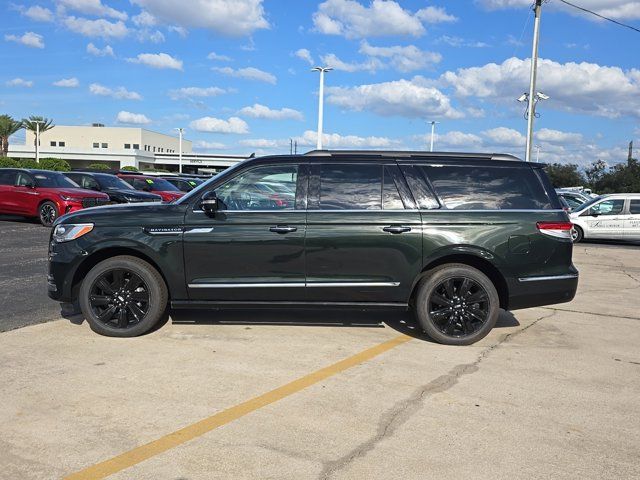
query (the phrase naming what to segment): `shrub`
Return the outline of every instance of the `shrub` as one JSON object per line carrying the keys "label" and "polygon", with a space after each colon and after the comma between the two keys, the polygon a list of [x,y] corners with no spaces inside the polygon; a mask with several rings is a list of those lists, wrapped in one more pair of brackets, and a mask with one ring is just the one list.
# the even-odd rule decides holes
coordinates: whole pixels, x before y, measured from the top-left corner
{"label": "shrub", "polygon": [[110,170],[110,168],[108,165],[101,163],[92,163],[94,164],[90,164],[89,167],[90,169],[105,170]]}
{"label": "shrub", "polygon": [[20,169],[21,168],[32,169],[36,169],[41,167],[36,163],[35,159],[20,159],[16,161],[18,161]]}
{"label": "shrub", "polygon": [[0,157],[0,168],[17,168],[21,167],[20,163],[14,159],[13,158],[5,157]]}
{"label": "shrub", "polygon": [[46,170],[61,171],[70,171],[71,169],[69,164],[66,160],[55,158],[42,158],[37,168]]}
{"label": "shrub", "polygon": [[131,171],[138,172],[139,170],[139,169],[133,166],[126,166],[121,169],[124,171]]}

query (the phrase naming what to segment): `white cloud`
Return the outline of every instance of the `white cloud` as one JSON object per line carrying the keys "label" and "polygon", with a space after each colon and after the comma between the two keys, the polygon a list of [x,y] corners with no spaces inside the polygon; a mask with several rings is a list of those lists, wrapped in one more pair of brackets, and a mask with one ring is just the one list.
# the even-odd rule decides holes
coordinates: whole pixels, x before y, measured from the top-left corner
{"label": "white cloud", "polygon": [[135,4],[143,8],[157,18],[169,24],[190,28],[204,28],[228,36],[246,36],[260,29],[269,28],[269,24],[264,15],[262,0],[191,0],[184,2],[177,2],[173,0],[130,0]]}
{"label": "white cloud", "polygon": [[297,50],[294,54],[297,57],[307,62],[308,64],[313,65],[314,61],[312,56],[309,50],[304,48],[302,48]]}
{"label": "white cloud", "polygon": [[408,72],[416,70],[423,69],[440,62],[442,57],[439,53],[426,51],[420,49],[414,45],[382,47],[371,46],[367,41],[362,41],[359,52],[372,57],[388,59],[392,67],[401,72]]}
{"label": "white cloud", "polygon": [[141,13],[133,17],[132,16],[132,20],[135,25],[139,27],[152,27],[158,25],[158,20],[152,15],[146,11],[142,11]]}
{"label": "white cloud", "polygon": [[79,80],[74,77],[66,79],[63,79],[53,82],[53,85],[59,87],[70,88],[74,88],[79,86]]}
{"label": "white cloud", "polygon": [[193,121],[189,125],[191,129],[201,132],[233,134],[241,134],[248,133],[249,131],[247,123],[243,120],[237,117],[231,117],[227,120],[207,116]]}
{"label": "white cloud", "polygon": [[421,36],[426,32],[423,23],[451,22],[456,18],[447,14],[445,10],[439,7],[428,7],[414,13],[401,7],[398,3],[392,0],[373,0],[368,7],[354,0],[326,0],[318,6],[317,10],[313,15],[313,19],[315,30],[323,34],[336,35],[342,35],[348,38],[362,38],[379,36],[402,35]]}
{"label": "white cloud", "polygon": [[241,78],[251,80],[260,81],[272,84],[276,84],[277,80],[275,76],[272,74],[253,67],[250,67],[235,69],[228,67],[214,67],[213,70],[233,77]]}
{"label": "white cloud", "polygon": [[542,128],[535,132],[534,137],[537,141],[550,143],[551,144],[565,145],[570,144],[581,144],[584,140],[583,135],[579,133],[565,132],[546,128]]}
{"label": "white cloud", "polygon": [[44,40],[43,36],[32,32],[25,32],[22,36],[10,35],[5,35],[5,41],[10,41],[22,44],[23,45],[34,48],[39,48],[41,49],[45,47]]}
{"label": "white cloud", "polygon": [[[370,136],[366,137],[351,135],[343,135],[336,133],[323,133],[323,145],[327,148],[335,149],[342,148],[346,149],[351,148],[363,149],[367,148],[384,149],[398,148],[400,141],[384,137]],[[266,149],[268,150],[289,148],[290,144],[290,139],[270,139],[260,138],[258,139],[249,139],[238,142],[240,145],[257,149]],[[301,147],[315,147],[317,140],[317,131],[307,130],[302,135],[291,138]]]}
{"label": "white cloud", "polygon": [[337,57],[334,53],[321,56],[323,65],[329,66],[335,70],[350,72],[354,72],[367,71],[373,73],[378,70],[386,66],[379,60],[375,58],[370,58],[363,62],[359,62],[352,63],[346,62]]}
{"label": "white cloud", "polygon": [[108,56],[115,57],[114,51],[113,51],[112,47],[108,45],[101,49],[96,47],[93,43],[89,43],[86,49],[87,53],[91,54],[91,55],[103,57]]}
{"label": "white cloud", "polygon": [[174,32],[176,33],[183,38],[187,36],[188,32],[188,30],[184,28],[179,26],[172,25],[168,27],[169,32]]}
{"label": "white cloud", "polygon": [[491,144],[511,148],[524,147],[526,143],[526,137],[521,133],[513,129],[505,127],[499,127],[483,131],[482,134]]}
{"label": "white cloud", "polygon": [[290,140],[272,139],[266,139],[248,139],[239,141],[238,143],[243,146],[260,149],[268,149],[283,148],[290,145]]}
{"label": "white cloud", "polygon": [[5,85],[9,87],[25,87],[29,88],[33,86],[33,81],[28,81],[21,78],[15,78],[6,82],[5,81]]}
{"label": "white cloud", "polygon": [[[615,19],[626,20],[640,19],[640,9],[637,0],[580,0],[579,5],[587,9],[592,10],[604,16],[610,17]],[[521,8],[530,7],[532,2],[529,0],[476,0],[477,4],[489,10],[511,8]],[[579,15],[591,20],[598,21],[597,17],[586,14],[576,9],[558,2],[553,2],[549,4],[549,8],[559,9],[570,13],[574,15]]]}
{"label": "white cloud", "polygon": [[31,6],[25,10],[21,10],[22,14],[26,16],[32,20],[42,22],[53,22],[54,18],[53,12],[47,8],[39,6]]}
{"label": "white cloud", "polygon": [[462,118],[463,114],[452,107],[448,97],[422,77],[417,76],[410,80],[405,79],[375,84],[368,84],[352,87],[328,87],[328,93],[327,102],[349,110],[360,111],[366,110],[382,116],[399,116],[413,118]]}
{"label": "white cloud", "polygon": [[134,113],[126,111],[121,111],[117,114],[116,121],[117,123],[128,124],[140,125],[144,125],[148,124],[152,122],[146,115],[142,114]]}
{"label": "white cloud", "polygon": [[223,55],[218,54],[214,52],[210,52],[207,56],[208,60],[225,61],[229,61],[233,60],[230,57]]}
{"label": "white cloud", "polygon": [[153,54],[146,53],[142,54],[138,54],[136,58],[130,58],[126,60],[132,63],[137,63],[149,66],[153,68],[162,69],[171,69],[182,70],[183,66],[183,62],[165,53]]}
{"label": "white cloud", "polygon": [[144,30],[139,31],[137,35],[138,41],[143,42],[148,41],[154,43],[161,43],[165,41],[165,37],[163,33],[158,30],[152,31],[146,29],[142,29]]}
{"label": "white cloud", "polygon": [[290,119],[302,121],[304,118],[302,113],[296,110],[288,108],[284,108],[277,110],[257,103],[252,106],[248,106],[241,109],[238,114],[249,117],[276,120],[283,120]]}
{"label": "white cloud", "polygon": [[[461,37],[455,36],[443,35],[436,40],[436,43],[445,44],[454,47],[459,47],[482,48],[489,47],[490,45],[484,42],[472,41],[467,40]],[[515,40],[515,38],[510,35],[509,37]]]}
{"label": "white cloud", "polygon": [[99,0],[57,0],[58,5],[62,6],[63,8],[79,12],[88,15],[102,17],[108,17],[123,21],[127,20],[128,16],[125,12],[119,11],[105,5]]}
{"label": "white cloud", "polygon": [[177,89],[171,90],[169,93],[170,98],[175,100],[183,98],[202,97],[212,97],[221,95],[227,93],[228,91],[219,87],[185,87]]}
{"label": "white cloud", "polygon": [[197,150],[219,150],[228,148],[226,144],[218,142],[210,142],[201,140],[194,143],[193,147]]}
{"label": "white cloud", "polygon": [[143,100],[140,94],[133,91],[129,91],[123,87],[119,87],[115,89],[110,88],[97,83],[94,83],[89,86],[90,93],[95,95],[102,96],[106,96],[111,97],[116,99],[137,100]]}
{"label": "white cloud", "polygon": [[[618,67],[609,67],[591,63],[561,63],[541,58],[538,65],[538,89],[551,97],[537,108],[554,109],[613,118],[624,116],[640,117],[640,70],[635,69],[625,70]],[[454,72],[450,71],[442,75],[439,81],[441,85],[450,85],[457,96],[485,99],[504,104],[513,102],[529,87],[530,59],[509,58],[501,64],[490,63],[483,66],[460,69]]]}
{"label": "white cloud", "polygon": [[70,16],[63,19],[63,23],[68,29],[76,33],[89,37],[114,38],[124,38],[129,32],[129,31],[125,24],[120,20],[113,22],[103,19],[92,20],[79,17]]}

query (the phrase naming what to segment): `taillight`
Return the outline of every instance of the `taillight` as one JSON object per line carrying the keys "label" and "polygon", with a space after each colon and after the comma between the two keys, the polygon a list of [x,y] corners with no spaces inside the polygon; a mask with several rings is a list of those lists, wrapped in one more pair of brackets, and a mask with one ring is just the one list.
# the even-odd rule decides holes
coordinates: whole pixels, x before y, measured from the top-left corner
{"label": "taillight", "polygon": [[570,239],[572,238],[571,232],[573,228],[573,224],[570,222],[537,222],[537,227],[540,233],[557,238]]}

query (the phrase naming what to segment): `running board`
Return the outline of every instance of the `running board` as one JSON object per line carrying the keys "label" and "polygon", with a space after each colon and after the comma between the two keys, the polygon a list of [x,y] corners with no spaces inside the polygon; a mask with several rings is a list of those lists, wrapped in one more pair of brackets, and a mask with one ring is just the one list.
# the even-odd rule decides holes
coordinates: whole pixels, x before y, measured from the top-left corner
{"label": "running board", "polygon": [[381,308],[408,309],[410,305],[400,302],[381,303],[375,302],[327,302],[317,301],[303,302],[281,301],[212,301],[190,300],[178,300],[170,302],[173,309],[205,309],[228,308],[245,308],[249,309],[256,308],[276,308],[280,307],[299,308],[322,307],[345,308]]}

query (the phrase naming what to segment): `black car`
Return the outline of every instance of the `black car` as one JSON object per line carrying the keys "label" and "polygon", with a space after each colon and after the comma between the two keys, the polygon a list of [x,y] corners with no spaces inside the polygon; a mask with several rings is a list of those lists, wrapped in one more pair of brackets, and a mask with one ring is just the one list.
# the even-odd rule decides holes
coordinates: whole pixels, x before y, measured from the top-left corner
{"label": "black car", "polygon": [[439,343],[465,345],[483,338],[494,326],[500,309],[512,310],[571,301],[577,289],[578,272],[572,263],[571,224],[541,166],[504,155],[450,153],[318,151],[303,155],[250,158],[206,182],[173,203],[147,206],[119,205],[65,215],[56,222],[50,242],[48,296],[62,302],[76,302],[93,330],[104,335],[125,337],[143,334],[153,328],[168,308],[275,307],[336,307],[413,309],[420,326]]}
{"label": "black car", "polygon": [[65,172],[65,175],[76,183],[82,188],[102,192],[108,194],[112,203],[162,202],[162,197],[158,195],[137,190],[127,183],[115,175],[106,173],[101,173],[73,171],[71,172]]}
{"label": "black car", "polygon": [[169,176],[164,176],[160,178],[162,178],[178,188],[181,192],[189,192],[205,181],[199,178],[183,177]]}

